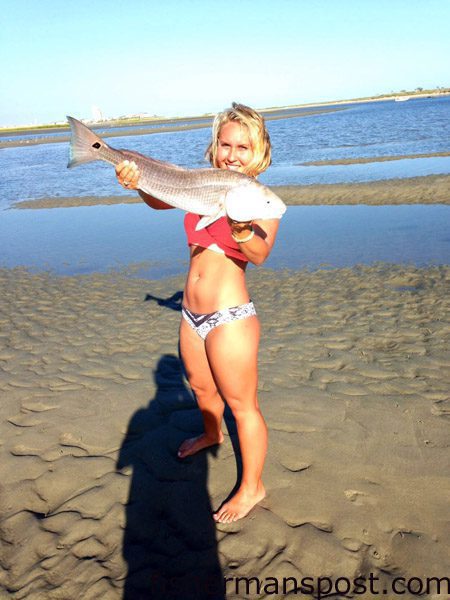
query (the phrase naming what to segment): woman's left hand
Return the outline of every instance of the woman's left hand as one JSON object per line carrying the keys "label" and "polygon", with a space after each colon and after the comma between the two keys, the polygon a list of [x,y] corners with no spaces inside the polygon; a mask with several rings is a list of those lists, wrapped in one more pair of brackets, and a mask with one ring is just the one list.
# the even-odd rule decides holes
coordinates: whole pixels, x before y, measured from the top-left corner
{"label": "woman's left hand", "polygon": [[235,221],[227,217],[228,222],[231,228],[231,231],[233,236],[245,238],[252,230],[253,221],[244,222]]}

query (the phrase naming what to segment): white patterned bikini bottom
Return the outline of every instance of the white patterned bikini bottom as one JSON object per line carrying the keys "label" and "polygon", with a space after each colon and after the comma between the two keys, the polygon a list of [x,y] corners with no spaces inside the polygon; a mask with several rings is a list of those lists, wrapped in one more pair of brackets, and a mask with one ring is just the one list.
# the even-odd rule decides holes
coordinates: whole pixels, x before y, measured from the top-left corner
{"label": "white patterned bikini bottom", "polygon": [[250,302],[233,307],[228,308],[211,313],[201,314],[192,312],[184,306],[182,306],[182,316],[203,340],[205,340],[209,332],[217,326],[234,321],[244,319],[256,315],[256,311],[253,302]]}

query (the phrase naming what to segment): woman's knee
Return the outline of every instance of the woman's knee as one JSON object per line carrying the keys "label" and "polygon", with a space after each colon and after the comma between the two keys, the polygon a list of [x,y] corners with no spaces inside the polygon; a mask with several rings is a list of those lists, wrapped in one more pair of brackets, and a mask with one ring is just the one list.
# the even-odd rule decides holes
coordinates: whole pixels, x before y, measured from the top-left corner
{"label": "woman's knee", "polygon": [[227,397],[226,401],[236,421],[257,415],[257,414],[261,414],[256,397],[257,396],[249,397],[242,397],[236,396],[234,397]]}
{"label": "woman's knee", "polygon": [[205,403],[213,401],[219,396],[217,388],[213,381],[207,382],[203,380],[198,380],[195,376],[188,379],[190,386],[196,397],[199,402],[205,402]]}

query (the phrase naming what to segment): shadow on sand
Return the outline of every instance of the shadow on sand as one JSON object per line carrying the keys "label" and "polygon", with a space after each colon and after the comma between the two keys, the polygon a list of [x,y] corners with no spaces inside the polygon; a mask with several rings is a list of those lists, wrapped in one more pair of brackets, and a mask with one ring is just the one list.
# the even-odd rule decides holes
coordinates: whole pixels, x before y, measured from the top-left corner
{"label": "shadow on sand", "polygon": [[181,312],[182,307],[183,293],[182,291],[177,291],[171,296],[167,298],[160,298],[155,296],[151,294],[146,294],[145,301],[155,301],[159,305],[177,311]]}
{"label": "shadow on sand", "polygon": [[218,558],[215,525],[207,489],[207,451],[183,461],[177,458],[177,450],[182,440],[202,432],[202,421],[195,400],[184,384],[181,361],[173,355],[163,355],[159,361],[154,375],[157,388],[156,394],[147,407],[137,411],[130,421],[126,437],[121,448],[117,466],[119,470],[132,465],[132,477],[129,498],[127,506],[123,548],[123,555],[128,565],[128,574],[124,589],[124,600],[153,600],[157,599],[182,600],[220,600],[225,598],[223,578]]}

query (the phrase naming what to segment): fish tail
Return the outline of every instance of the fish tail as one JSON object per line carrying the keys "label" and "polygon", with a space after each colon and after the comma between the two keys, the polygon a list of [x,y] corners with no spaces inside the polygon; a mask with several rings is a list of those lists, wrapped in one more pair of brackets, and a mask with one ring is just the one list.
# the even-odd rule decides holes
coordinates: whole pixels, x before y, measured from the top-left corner
{"label": "fish tail", "polygon": [[102,139],[77,119],[67,116],[71,128],[70,153],[69,161],[67,167],[71,168],[80,164],[103,159],[99,154],[99,150],[103,148],[109,148]]}

